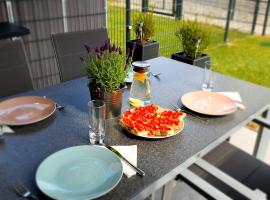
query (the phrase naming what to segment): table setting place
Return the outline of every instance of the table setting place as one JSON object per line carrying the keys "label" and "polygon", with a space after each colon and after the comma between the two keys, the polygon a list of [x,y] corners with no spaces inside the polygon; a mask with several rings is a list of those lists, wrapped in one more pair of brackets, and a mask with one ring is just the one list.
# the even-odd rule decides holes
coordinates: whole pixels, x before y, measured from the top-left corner
{"label": "table setting place", "polygon": [[[85,145],[73,146],[59,150],[50,155],[41,162],[37,168],[35,175],[35,180],[38,187],[46,196],[55,199],[93,199],[104,195],[114,189],[122,178],[123,173],[127,179],[136,175],[142,177],[147,176],[147,172],[137,166],[137,144],[122,146],[117,145],[111,146],[105,143],[106,133],[106,120],[111,117],[113,107],[108,102],[106,99],[93,99],[88,102],[89,130],[89,145]],[[214,74],[211,69],[211,63],[207,61],[203,74],[202,90],[189,92],[181,96],[178,103],[183,105],[184,109],[172,104],[165,108],[158,105],[151,101],[151,92],[150,75],[162,81],[163,74],[150,72],[150,63],[143,61],[137,61],[132,63],[132,74],[129,74],[126,81],[131,83],[128,101],[132,108],[128,109],[121,113],[118,122],[122,129],[140,139],[146,139],[150,142],[175,136],[181,133],[184,128],[188,130],[189,127],[185,127],[184,119],[188,116],[192,116],[204,120],[211,120],[210,116],[218,117],[232,114],[238,110],[245,110],[240,94],[237,92],[213,92],[214,86],[213,78]],[[45,96],[23,96],[13,98],[0,102],[0,140],[4,140],[4,134],[16,134],[14,129],[19,126],[21,127],[40,122],[52,116],[56,110],[64,111],[65,106],[62,106]],[[13,184],[17,194],[27,199],[39,199],[22,183]]]}

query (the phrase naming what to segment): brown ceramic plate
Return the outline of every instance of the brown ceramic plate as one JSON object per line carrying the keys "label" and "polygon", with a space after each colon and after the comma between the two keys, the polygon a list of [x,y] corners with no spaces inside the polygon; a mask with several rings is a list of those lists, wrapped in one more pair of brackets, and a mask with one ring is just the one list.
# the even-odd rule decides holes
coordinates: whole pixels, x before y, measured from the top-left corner
{"label": "brown ceramic plate", "polygon": [[0,103],[0,124],[10,125],[12,126],[25,125],[35,123],[47,118],[52,115],[55,111],[56,109],[55,102],[47,98],[36,96],[23,96],[25,97],[20,97],[14,98],[4,101]]}
{"label": "brown ceramic plate", "polygon": [[201,114],[217,116],[227,115],[232,113],[236,111],[237,109],[235,101],[234,101],[228,97],[218,93],[213,92],[199,91],[194,91],[196,92],[191,92],[186,94],[182,96],[181,100],[184,106],[191,110]]}

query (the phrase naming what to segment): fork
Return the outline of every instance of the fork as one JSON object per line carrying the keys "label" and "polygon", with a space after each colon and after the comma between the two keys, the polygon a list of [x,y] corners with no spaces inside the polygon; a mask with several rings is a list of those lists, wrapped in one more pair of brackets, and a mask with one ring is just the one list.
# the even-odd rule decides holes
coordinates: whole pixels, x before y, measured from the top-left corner
{"label": "fork", "polygon": [[170,107],[175,110],[183,112],[196,118],[204,121],[208,121],[208,119],[204,118],[201,117],[191,112],[181,109],[180,108],[176,106],[171,103],[170,102]]}
{"label": "fork", "polygon": [[162,74],[160,73],[155,73],[157,74],[150,72],[150,74],[156,78],[160,78],[158,77]]}
{"label": "fork", "polygon": [[[64,111],[65,107],[64,105],[61,105],[57,103],[55,103],[55,105],[56,109],[60,111]],[[43,98],[48,98],[45,96],[43,96]]]}
{"label": "fork", "polygon": [[39,200],[36,196],[31,193],[31,191],[20,181],[18,180],[12,183],[13,187],[18,195],[19,195],[27,199],[38,200]]}

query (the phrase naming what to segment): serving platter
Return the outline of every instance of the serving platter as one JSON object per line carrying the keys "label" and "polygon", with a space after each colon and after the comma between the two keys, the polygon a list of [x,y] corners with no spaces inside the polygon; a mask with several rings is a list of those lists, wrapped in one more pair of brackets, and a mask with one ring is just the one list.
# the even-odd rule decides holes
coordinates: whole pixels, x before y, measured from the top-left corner
{"label": "serving platter", "polygon": [[[120,120],[120,124],[125,130],[131,134],[132,134],[139,137],[151,139],[162,139],[171,137],[177,135],[183,131],[185,125],[184,120],[183,120],[186,115],[186,114],[181,112],[182,114],[182,116],[180,120],[179,119],[180,126],[181,127],[175,130],[171,130],[166,134],[168,135],[159,135],[149,134],[149,131],[145,131],[137,132],[133,129],[129,127],[124,125],[121,121],[121,118]],[[158,106],[158,113],[161,113],[165,111],[169,111],[176,112],[174,111],[169,109],[163,108]],[[128,111],[133,112],[135,108],[134,108]],[[146,106],[142,106],[140,107],[144,107]],[[123,118],[123,115],[122,116]]]}

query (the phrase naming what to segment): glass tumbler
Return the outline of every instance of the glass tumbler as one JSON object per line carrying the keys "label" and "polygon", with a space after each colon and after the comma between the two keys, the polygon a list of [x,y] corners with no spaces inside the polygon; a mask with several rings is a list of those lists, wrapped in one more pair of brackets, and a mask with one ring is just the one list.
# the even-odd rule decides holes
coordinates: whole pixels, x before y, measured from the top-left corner
{"label": "glass tumbler", "polygon": [[216,64],[211,63],[211,61],[206,61],[205,64],[203,77],[202,90],[205,91],[213,91],[214,87],[214,72],[212,71],[213,67]]}
{"label": "glass tumbler", "polygon": [[92,100],[88,102],[89,120],[89,139],[91,144],[103,144],[105,136],[105,121],[106,109],[105,102],[102,100]]}

